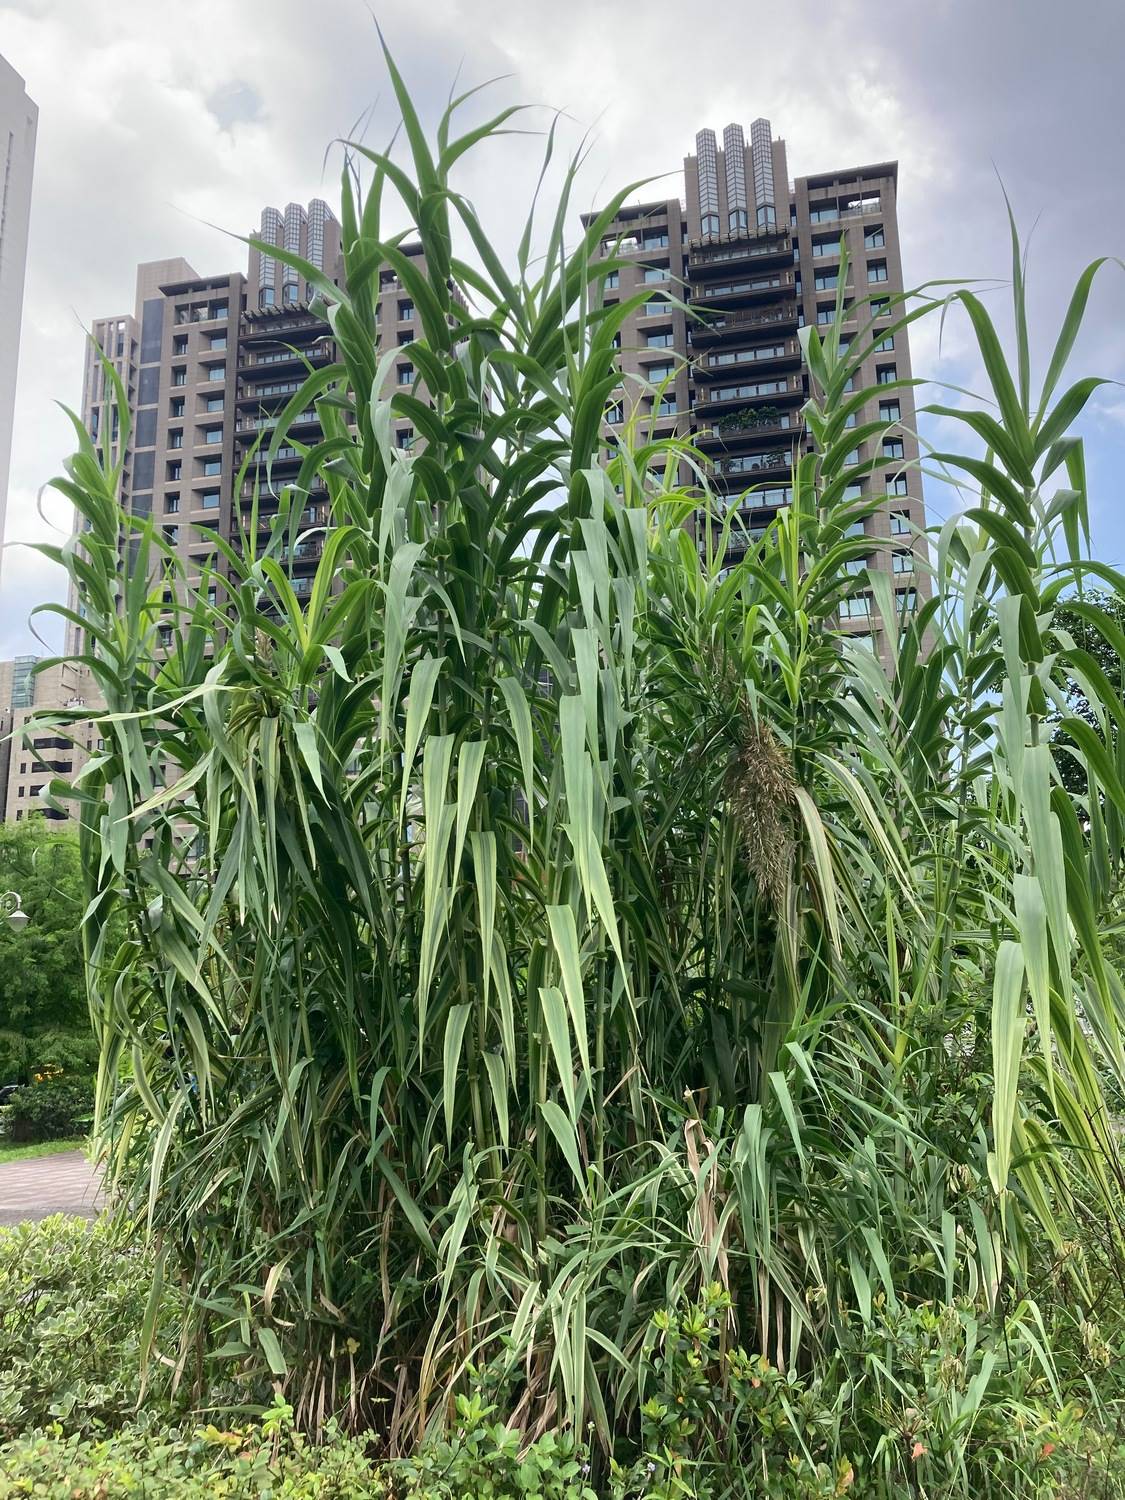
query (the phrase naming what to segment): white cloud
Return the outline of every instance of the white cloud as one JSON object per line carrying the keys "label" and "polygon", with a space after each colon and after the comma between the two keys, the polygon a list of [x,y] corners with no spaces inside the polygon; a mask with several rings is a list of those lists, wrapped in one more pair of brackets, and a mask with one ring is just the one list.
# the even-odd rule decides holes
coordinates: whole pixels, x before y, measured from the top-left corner
{"label": "white cloud", "polygon": [[[941,0],[889,14],[876,0],[790,0],[785,6],[690,6],[659,0],[628,11],[601,1],[383,0],[379,18],[425,117],[433,123],[460,66],[462,87],[510,72],[478,109],[519,100],[549,106],[527,115],[524,127],[545,131],[552,108],[563,109],[567,150],[592,128],[593,146],[576,202],[581,208],[634,177],[677,172],[698,128],[766,115],[786,141],[794,175],[895,156],[900,162],[900,221],[907,278],[1007,275],[1010,261],[995,162],[1023,219],[1046,210],[1035,240],[1033,307],[1038,324],[1054,328],[1081,263],[1098,250],[1121,250],[1125,226],[1116,159],[1118,65],[1125,45],[1125,9],[1111,0],[1087,0],[1082,24],[1046,0]],[[69,429],[52,401],[78,402],[84,324],[132,306],[135,262],[182,253],[202,273],[243,265],[244,248],[209,225],[246,233],[263,203],[336,195],[337,156],[324,166],[326,146],[367,114],[366,139],[385,144],[397,119],[369,12],[363,0],[325,0],[313,9],[294,0],[196,0],[190,7],[126,0],[95,6],[60,0],[0,0],[1,45],[40,107],[40,127],[8,538],[44,538],[33,497],[69,451]],[[514,235],[516,214],[534,180],[541,142],[513,136],[469,163],[462,184],[489,220]],[[1117,275],[1091,301],[1095,322],[1079,361],[1122,378],[1125,279]],[[973,384],[981,378],[963,327],[951,321],[938,358],[935,322],[913,333],[915,372]],[[50,588],[48,573],[22,565],[4,568],[0,650],[31,639],[20,627],[33,587]],[[1125,540],[1109,506],[1101,507],[1103,549],[1121,556]],[[1051,78],[1052,105],[1044,107],[1040,77]],[[672,176],[653,193],[679,191]]]}

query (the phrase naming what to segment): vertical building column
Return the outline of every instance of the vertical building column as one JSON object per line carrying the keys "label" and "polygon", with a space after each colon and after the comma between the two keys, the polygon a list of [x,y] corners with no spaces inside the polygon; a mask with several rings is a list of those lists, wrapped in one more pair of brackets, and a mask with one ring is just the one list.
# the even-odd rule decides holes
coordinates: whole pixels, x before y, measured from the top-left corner
{"label": "vertical building column", "polygon": [[772,153],[772,132],[770,122],[763,118],[758,118],[751,125],[751,151],[757,226],[762,229],[776,224],[776,200]]}
{"label": "vertical building column", "polygon": [[[258,272],[258,303],[260,307],[273,305],[277,300],[277,260],[264,252],[260,254]],[[282,218],[277,208],[265,207],[261,214],[259,238],[265,243],[276,246],[281,242]]]}
{"label": "vertical building column", "polygon": [[696,151],[698,167],[699,209],[701,220],[701,233],[704,238],[719,234],[720,230],[716,137],[713,130],[705,129],[696,134]]}
{"label": "vertical building column", "polygon": [[[306,216],[303,206],[297,203],[291,202],[285,208],[283,228],[283,245],[286,251],[299,255],[302,250],[302,240],[305,236]],[[282,302],[287,303],[294,303],[300,300],[298,271],[287,264],[282,264]]]}
{"label": "vertical building column", "polygon": [[748,229],[748,213],[746,175],[746,150],[744,134],[741,125],[729,124],[723,131],[723,143],[728,216],[727,231],[731,234],[743,233]]}

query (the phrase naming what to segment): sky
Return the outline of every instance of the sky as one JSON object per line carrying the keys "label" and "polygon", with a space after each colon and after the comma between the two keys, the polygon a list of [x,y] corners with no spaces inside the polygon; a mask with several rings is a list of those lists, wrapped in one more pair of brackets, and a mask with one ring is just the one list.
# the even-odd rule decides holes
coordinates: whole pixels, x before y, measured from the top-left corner
{"label": "sky", "polygon": [[[435,124],[450,90],[498,79],[478,107],[529,104],[516,133],[467,159],[459,180],[500,245],[515,245],[554,111],[568,147],[590,135],[575,210],[592,207],[628,181],[659,177],[640,197],[679,193],[678,172],[699,128],[766,116],[786,142],[792,176],[897,158],[904,276],[909,286],[940,278],[980,279],[999,327],[1007,327],[1011,255],[1001,181],[1031,247],[1029,296],[1037,370],[1041,373],[1077,276],[1095,255],[1125,256],[1125,186],[1119,158],[1125,131],[1125,4],[1116,0],[906,0],[894,7],[876,0],[716,0],[699,10],[663,0],[628,8],[602,0],[382,0],[373,8],[426,123]],[[385,145],[398,119],[365,0],[200,0],[175,5],[143,0],[0,0],[0,53],[23,75],[40,115],[4,565],[0,579],[0,657],[41,650],[28,617],[38,603],[64,596],[61,572],[24,544],[65,539],[70,505],[44,488],[72,449],[72,430],[58,404],[79,405],[85,330],[95,318],[132,311],[136,262],[182,254],[201,275],[245,268],[245,248],[234,236],[252,231],[263,204],[338,197],[341,137]],[[1109,377],[1078,426],[1086,441],[1094,553],[1106,563],[1125,564],[1120,454],[1125,450],[1125,272],[1114,264],[1101,271],[1072,371]],[[962,318],[921,320],[911,335],[914,374],[974,391],[984,386]],[[962,434],[948,419],[920,418],[922,438],[939,448]],[[954,503],[949,493],[927,486],[932,521]],[[55,648],[59,628],[43,616],[34,625]],[[958,403],[937,385],[918,399]]]}

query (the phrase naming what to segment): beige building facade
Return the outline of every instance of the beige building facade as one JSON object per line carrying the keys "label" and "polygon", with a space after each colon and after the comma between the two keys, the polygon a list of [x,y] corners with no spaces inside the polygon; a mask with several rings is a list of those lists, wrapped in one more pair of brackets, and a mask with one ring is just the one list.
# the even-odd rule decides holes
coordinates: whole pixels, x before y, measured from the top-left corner
{"label": "beige building facade", "polygon": [[[861,528],[872,549],[855,567],[890,571],[899,609],[911,609],[926,591],[918,532],[925,524],[913,388],[895,384],[912,377],[907,331],[883,332],[897,317],[886,303],[904,288],[897,221],[897,163],[882,163],[789,180],[785,144],[762,118],[749,128],[727,125],[720,144],[713,130],[701,130],[684,165],[685,196],[624,207],[606,234],[602,249],[626,260],[607,288],[607,299],[649,294],[621,327],[622,390],[605,429],[610,454],[619,425],[633,417],[652,435],[687,435],[703,455],[708,481],[723,512],[734,508],[742,524],[732,529],[722,563],[732,566],[790,501],[793,462],[807,440],[799,413],[810,392],[799,339],[800,328],[831,323],[842,269],[841,240],[848,253],[845,340],[869,349],[855,383],[877,391],[849,421],[850,427],[885,420],[887,432],[856,447],[850,461],[876,460],[878,468],[854,480],[848,496],[878,502]],[[841,626],[850,634],[876,645],[879,623],[871,593],[862,591],[845,603]],[[708,540],[703,521],[696,528],[701,547],[721,545],[718,519]]]}
{"label": "beige building facade", "polygon": [[14,823],[41,817],[51,822],[66,821],[71,815],[69,804],[51,808],[43,799],[53,778],[72,780],[99,746],[94,725],[84,718],[57,728],[27,725],[33,714],[61,710],[72,712],[100,706],[101,698],[89,671],[78,663],[63,661],[36,671],[37,658],[26,656],[0,663],[0,720],[4,728],[3,753],[0,757],[0,780],[5,822]]}

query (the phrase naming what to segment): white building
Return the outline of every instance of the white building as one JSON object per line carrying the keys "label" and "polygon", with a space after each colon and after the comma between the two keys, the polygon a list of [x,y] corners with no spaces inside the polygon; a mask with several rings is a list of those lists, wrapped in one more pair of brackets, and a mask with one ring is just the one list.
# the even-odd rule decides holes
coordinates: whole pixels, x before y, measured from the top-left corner
{"label": "white building", "polygon": [[13,419],[38,110],[26,94],[23,78],[0,56],[0,538],[4,530],[11,451]]}

